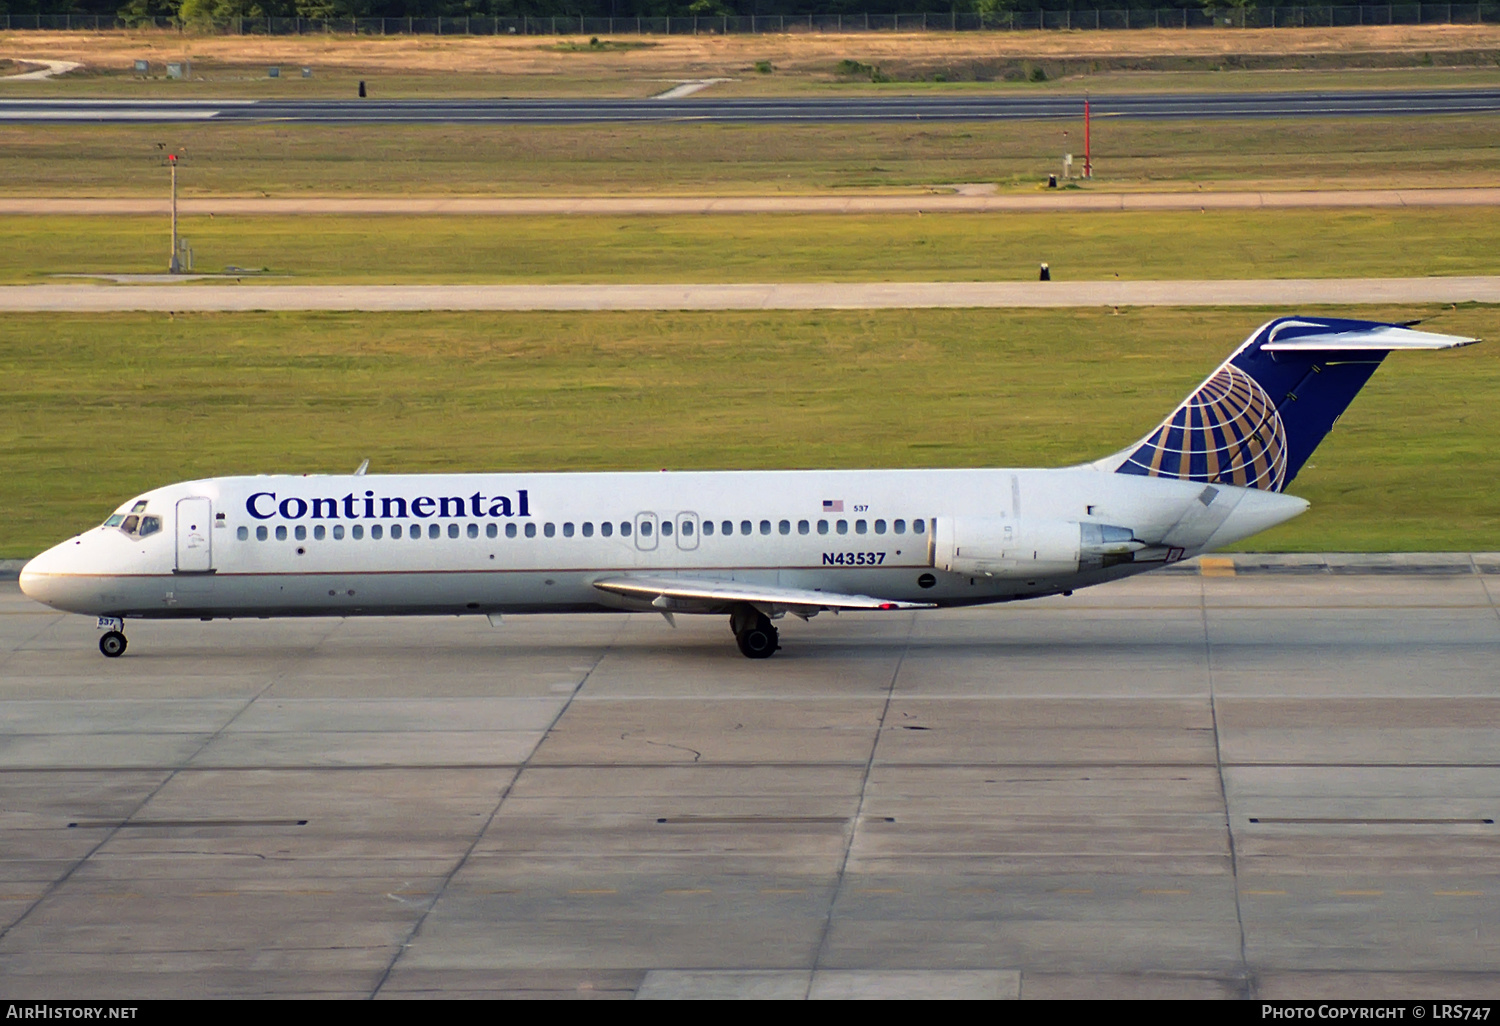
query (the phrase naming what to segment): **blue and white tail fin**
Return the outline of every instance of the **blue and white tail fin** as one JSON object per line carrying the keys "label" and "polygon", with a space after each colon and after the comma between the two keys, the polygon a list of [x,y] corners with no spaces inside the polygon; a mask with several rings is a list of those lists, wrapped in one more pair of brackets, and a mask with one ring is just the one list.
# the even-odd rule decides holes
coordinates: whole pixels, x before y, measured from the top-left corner
{"label": "blue and white tail fin", "polygon": [[1100,469],[1122,473],[1282,491],[1292,480],[1389,351],[1446,349],[1475,343],[1478,339],[1413,331],[1406,325],[1316,317],[1285,317],[1264,324],[1162,423],[1140,442],[1094,465]]}

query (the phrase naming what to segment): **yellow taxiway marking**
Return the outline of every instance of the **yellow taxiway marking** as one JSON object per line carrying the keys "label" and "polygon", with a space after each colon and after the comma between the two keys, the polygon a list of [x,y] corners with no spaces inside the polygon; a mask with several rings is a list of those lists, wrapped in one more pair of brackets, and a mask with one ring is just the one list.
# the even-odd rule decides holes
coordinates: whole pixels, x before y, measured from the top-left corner
{"label": "yellow taxiway marking", "polygon": [[35,900],[40,895],[28,894],[0,894],[0,901],[16,901]]}
{"label": "yellow taxiway marking", "polygon": [[662,893],[668,895],[694,895],[709,894],[713,893],[711,889],[700,889],[683,888],[679,889],[666,889]]}
{"label": "yellow taxiway marking", "polygon": [[980,887],[974,888],[961,888],[951,889],[949,893],[962,894],[992,894],[996,892],[994,888]]}
{"label": "yellow taxiway marking", "polygon": [[1181,889],[1168,889],[1160,888],[1158,889],[1142,889],[1139,893],[1149,895],[1187,895],[1191,893],[1189,890]]}
{"label": "yellow taxiway marking", "polygon": [[874,894],[898,894],[903,893],[901,889],[897,888],[854,888],[855,893]]}
{"label": "yellow taxiway marking", "polygon": [[480,890],[476,893],[489,894],[517,894],[521,892],[517,889],[489,889],[487,890]]}
{"label": "yellow taxiway marking", "polygon": [[570,889],[567,893],[578,895],[612,895],[618,893],[617,889],[608,889],[603,888],[599,889]]}
{"label": "yellow taxiway marking", "polygon": [[1479,890],[1434,890],[1434,896],[1454,897],[1461,896],[1483,896],[1484,892]]}
{"label": "yellow taxiway marking", "polygon": [[762,888],[759,893],[764,894],[804,894],[808,892],[806,888],[791,889],[769,888]]}
{"label": "yellow taxiway marking", "polygon": [[1383,896],[1385,892],[1382,890],[1340,890],[1333,892],[1339,896]]}
{"label": "yellow taxiway marking", "polygon": [[1233,558],[1221,557],[1200,557],[1200,575],[1204,577],[1233,577],[1237,575]]}
{"label": "yellow taxiway marking", "polygon": [[1052,892],[1059,894],[1090,894],[1094,893],[1092,888],[1061,888]]}
{"label": "yellow taxiway marking", "polygon": [[1262,896],[1282,896],[1287,895],[1288,891],[1276,889],[1246,889],[1240,892],[1247,895]]}

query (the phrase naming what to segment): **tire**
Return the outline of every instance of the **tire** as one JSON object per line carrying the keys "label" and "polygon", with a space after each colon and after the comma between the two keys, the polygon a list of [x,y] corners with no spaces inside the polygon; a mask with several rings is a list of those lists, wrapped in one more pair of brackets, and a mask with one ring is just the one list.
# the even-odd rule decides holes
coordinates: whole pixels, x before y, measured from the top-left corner
{"label": "tire", "polygon": [[779,648],[778,633],[774,627],[756,625],[741,631],[736,637],[739,649],[745,657],[753,659],[769,658]]}
{"label": "tire", "polygon": [[107,631],[100,639],[99,648],[103,655],[110,658],[117,658],[125,652],[127,645],[127,639],[120,631]]}

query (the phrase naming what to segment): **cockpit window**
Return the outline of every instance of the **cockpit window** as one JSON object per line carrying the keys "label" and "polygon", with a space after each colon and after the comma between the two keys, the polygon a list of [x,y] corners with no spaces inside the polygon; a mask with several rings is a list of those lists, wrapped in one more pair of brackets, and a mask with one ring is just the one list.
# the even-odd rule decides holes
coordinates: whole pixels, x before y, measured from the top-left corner
{"label": "cockpit window", "polygon": [[132,513],[141,513],[146,509],[148,504],[146,500],[140,500],[135,502],[131,510]]}
{"label": "cockpit window", "polygon": [[105,522],[103,526],[106,527],[115,527],[120,526],[125,517],[123,514],[113,514]]}
{"label": "cockpit window", "polygon": [[135,533],[139,524],[139,517],[135,515],[130,515],[125,517],[120,526],[123,531],[127,533]]}
{"label": "cockpit window", "polygon": [[139,532],[142,537],[155,533],[161,530],[161,519],[156,516],[142,516],[140,522],[140,528]]}

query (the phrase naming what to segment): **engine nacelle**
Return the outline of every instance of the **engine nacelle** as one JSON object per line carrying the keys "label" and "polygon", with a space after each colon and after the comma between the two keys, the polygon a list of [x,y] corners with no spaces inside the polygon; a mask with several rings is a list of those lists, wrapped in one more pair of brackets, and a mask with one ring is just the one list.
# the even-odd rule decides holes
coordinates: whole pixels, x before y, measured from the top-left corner
{"label": "engine nacelle", "polygon": [[1133,553],[1146,547],[1128,528],[1072,521],[937,517],[933,537],[933,566],[946,571],[988,577],[1036,577],[1065,575],[1088,569],[1132,561]]}

